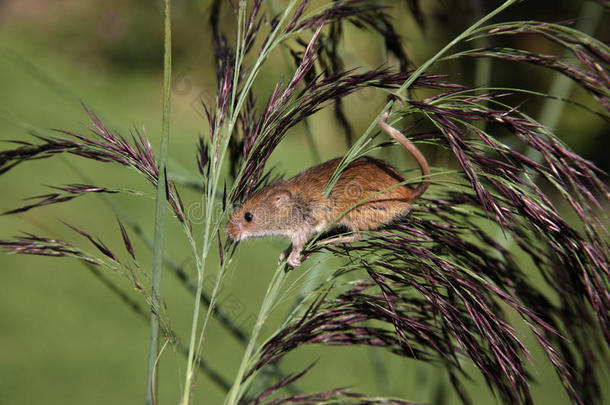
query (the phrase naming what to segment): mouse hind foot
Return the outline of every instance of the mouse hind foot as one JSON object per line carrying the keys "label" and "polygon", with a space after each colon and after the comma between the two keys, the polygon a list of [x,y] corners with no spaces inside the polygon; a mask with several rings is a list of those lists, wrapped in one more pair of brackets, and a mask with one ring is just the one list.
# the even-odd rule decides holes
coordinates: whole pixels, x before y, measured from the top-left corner
{"label": "mouse hind foot", "polygon": [[[287,257],[287,264],[294,268],[300,266],[302,262],[300,258],[302,250],[302,246],[296,246],[292,243],[285,251],[280,254],[278,264],[282,263]],[[346,243],[351,243],[361,239],[363,234],[357,232],[350,235],[344,235],[322,240],[315,243],[316,246],[333,245],[341,244]]]}
{"label": "mouse hind foot", "polygon": [[363,234],[357,232],[350,235],[339,236],[331,238],[316,242],[317,246],[342,244],[343,243],[351,243],[361,239]]}

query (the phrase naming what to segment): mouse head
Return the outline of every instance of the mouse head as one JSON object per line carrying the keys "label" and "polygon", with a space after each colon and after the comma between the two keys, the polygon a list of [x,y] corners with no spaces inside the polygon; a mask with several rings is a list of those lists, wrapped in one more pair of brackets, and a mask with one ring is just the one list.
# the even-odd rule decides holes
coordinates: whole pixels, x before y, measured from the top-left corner
{"label": "mouse head", "polygon": [[234,211],[227,225],[226,229],[229,235],[233,240],[237,241],[253,237],[260,237],[273,235],[284,236],[288,236],[292,228],[294,206],[292,193],[285,188],[269,187],[261,190],[250,197],[239,207]]}

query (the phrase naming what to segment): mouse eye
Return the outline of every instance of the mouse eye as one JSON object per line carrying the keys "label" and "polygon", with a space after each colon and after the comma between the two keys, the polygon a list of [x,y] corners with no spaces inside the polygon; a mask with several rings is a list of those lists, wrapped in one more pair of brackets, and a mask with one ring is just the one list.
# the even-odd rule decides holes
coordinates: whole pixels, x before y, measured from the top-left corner
{"label": "mouse eye", "polygon": [[244,216],[244,218],[247,222],[251,222],[253,218],[253,214],[249,212],[246,212]]}

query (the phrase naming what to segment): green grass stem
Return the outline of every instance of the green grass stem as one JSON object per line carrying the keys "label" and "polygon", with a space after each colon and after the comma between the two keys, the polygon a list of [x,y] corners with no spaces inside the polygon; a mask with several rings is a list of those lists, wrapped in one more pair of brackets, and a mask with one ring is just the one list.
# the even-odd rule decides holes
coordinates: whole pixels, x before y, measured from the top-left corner
{"label": "green grass stem", "polygon": [[244,393],[253,379],[251,375],[246,381],[242,381],[245,374],[250,364],[261,329],[272,310],[279,294],[284,281],[288,273],[284,269],[284,264],[278,265],[264,297],[262,304],[251,334],[250,340],[244,354],[239,368],[234,380],[233,385],[225,402],[225,405],[237,405],[241,397]]}
{"label": "green grass stem", "polygon": [[161,307],[161,290],[164,244],[167,187],[166,176],[166,169],[168,157],[169,140],[171,81],[171,0],[165,0],[164,7],[164,72],[162,129],[159,162],[159,170],[156,199],[152,272],[152,290],[151,294],[152,306],[150,322],[149,350],[146,389],[146,405],[152,405],[156,403],[157,389],[156,367],[159,355],[159,339],[160,325],[158,313]]}

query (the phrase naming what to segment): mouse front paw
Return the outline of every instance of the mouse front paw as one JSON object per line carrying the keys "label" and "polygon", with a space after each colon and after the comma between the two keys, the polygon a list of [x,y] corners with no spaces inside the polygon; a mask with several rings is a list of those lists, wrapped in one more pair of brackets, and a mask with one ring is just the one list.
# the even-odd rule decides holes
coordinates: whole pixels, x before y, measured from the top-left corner
{"label": "mouse front paw", "polygon": [[[301,265],[301,261],[298,255],[292,256],[294,255],[290,255],[288,258],[287,263],[289,265],[292,267],[298,267]],[[280,264],[284,261],[286,257],[286,253],[281,253],[278,260],[278,264]]]}
{"label": "mouse front paw", "polygon": [[287,262],[289,265],[295,268],[300,266],[302,262],[301,261],[298,254],[296,255],[290,255]]}
{"label": "mouse front paw", "polygon": [[280,254],[278,264],[281,264],[288,256],[287,264],[294,268],[294,267],[298,267],[302,264],[300,257],[301,253],[301,249],[295,249],[292,244],[290,247]]}

